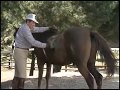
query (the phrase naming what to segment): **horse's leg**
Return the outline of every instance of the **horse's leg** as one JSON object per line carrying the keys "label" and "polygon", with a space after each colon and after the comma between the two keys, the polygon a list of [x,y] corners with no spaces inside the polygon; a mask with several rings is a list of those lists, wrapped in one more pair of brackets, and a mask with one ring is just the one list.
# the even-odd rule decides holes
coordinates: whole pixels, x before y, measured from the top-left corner
{"label": "horse's leg", "polygon": [[65,65],[65,72],[67,72],[67,65]]}
{"label": "horse's leg", "polygon": [[88,66],[88,68],[90,72],[94,77],[96,81],[97,85],[97,89],[101,89],[102,85],[102,80],[103,76],[97,71],[94,63],[90,63],[89,61]]}
{"label": "horse's leg", "polygon": [[94,89],[94,79],[91,74],[90,74],[88,69],[86,65],[82,64],[79,63],[79,65],[77,64],[78,69],[79,71],[85,79],[89,88],[90,89]]}
{"label": "horse's leg", "polygon": [[97,47],[94,41],[95,40],[92,40],[91,45],[91,50],[90,57],[88,61],[88,64],[87,65],[90,72],[94,77],[96,81],[97,87],[97,89],[101,89],[102,85],[102,80],[103,76],[98,72],[95,66],[95,62],[96,58],[97,48],[96,50]]}
{"label": "horse's leg", "polygon": [[49,80],[51,73],[51,64],[48,64],[47,62],[47,66],[46,77],[46,89],[48,89],[49,81]]}
{"label": "horse's leg", "polygon": [[89,39],[89,37],[87,38],[86,36],[85,40],[82,41],[82,39],[78,47],[76,46],[77,47],[74,46],[75,49],[73,50],[77,53],[75,54],[77,58],[76,64],[78,68],[79,71],[85,79],[89,88],[90,89],[94,89],[94,79],[90,72],[89,71],[87,65],[88,60],[89,60],[91,48],[91,43]]}
{"label": "horse's leg", "polygon": [[43,64],[39,62],[38,65],[38,72],[39,70],[38,75],[38,88],[40,88],[42,78],[43,72],[43,70],[44,64]]}
{"label": "horse's leg", "polygon": [[53,73],[56,73],[61,71],[61,67],[63,66],[60,65],[53,65]]}

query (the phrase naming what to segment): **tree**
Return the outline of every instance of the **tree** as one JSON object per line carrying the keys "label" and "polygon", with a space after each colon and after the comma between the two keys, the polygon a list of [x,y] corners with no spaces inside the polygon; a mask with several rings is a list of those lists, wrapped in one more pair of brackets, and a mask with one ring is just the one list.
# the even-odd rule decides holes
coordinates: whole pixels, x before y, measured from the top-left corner
{"label": "tree", "polygon": [[19,27],[21,23],[25,20],[27,14],[30,13],[34,13],[37,15],[37,19],[39,22],[38,26],[47,26],[56,25],[58,28],[60,32],[62,32],[68,28],[72,26],[80,26],[80,25],[92,28],[92,30],[95,30],[102,34],[106,39],[118,42],[119,38],[118,40],[119,33],[118,35],[119,29],[119,5],[118,1],[1,1],[1,37],[2,35],[1,42],[3,48],[5,47],[3,46],[11,45],[12,43],[13,38],[14,26],[17,27]]}
{"label": "tree", "polygon": [[77,9],[81,7],[82,7],[83,13],[85,13],[86,16],[85,21],[92,29],[93,30],[97,31],[105,37],[106,39],[111,40],[115,42],[118,42],[119,38],[118,39],[119,33],[118,34],[119,30],[119,2],[117,1],[81,1],[77,2],[75,1],[71,3],[77,8],[75,9]]}

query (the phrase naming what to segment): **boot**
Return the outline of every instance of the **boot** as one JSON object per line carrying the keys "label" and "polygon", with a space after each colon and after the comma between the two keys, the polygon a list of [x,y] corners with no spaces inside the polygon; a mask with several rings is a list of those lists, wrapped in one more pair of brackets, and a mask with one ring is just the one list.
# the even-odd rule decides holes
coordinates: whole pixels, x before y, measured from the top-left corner
{"label": "boot", "polygon": [[18,89],[18,85],[19,79],[18,77],[14,77],[12,81],[12,89]]}
{"label": "boot", "polygon": [[24,89],[24,86],[25,78],[19,78],[18,87],[18,89]]}

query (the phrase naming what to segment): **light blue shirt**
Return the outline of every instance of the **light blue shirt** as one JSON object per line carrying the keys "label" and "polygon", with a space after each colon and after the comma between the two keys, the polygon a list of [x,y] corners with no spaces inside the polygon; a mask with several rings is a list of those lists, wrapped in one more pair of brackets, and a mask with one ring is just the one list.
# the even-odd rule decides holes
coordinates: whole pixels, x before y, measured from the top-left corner
{"label": "light blue shirt", "polygon": [[46,47],[46,43],[42,43],[42,42],[35,40],[32,34],[32,33],[41,32],[47,31],[49,28],[50,27],[35,27],[34,30],[30,30],[30,29],[27,24],[22,24],[17,32],[15,40],[15,47],[24,48],[31,48],[31,46],[34,46],[40,48],[45,48]]}

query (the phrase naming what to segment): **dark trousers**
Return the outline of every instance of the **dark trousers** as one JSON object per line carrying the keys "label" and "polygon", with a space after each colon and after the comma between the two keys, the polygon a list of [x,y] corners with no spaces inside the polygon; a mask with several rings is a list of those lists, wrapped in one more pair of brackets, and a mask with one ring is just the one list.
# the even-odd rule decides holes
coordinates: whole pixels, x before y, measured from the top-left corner
{"label": "dark trousers", "polygon": [[25,78],[14,77],[12,81],[12,89],[24,89],[24,86]]}

